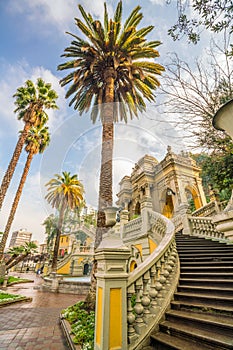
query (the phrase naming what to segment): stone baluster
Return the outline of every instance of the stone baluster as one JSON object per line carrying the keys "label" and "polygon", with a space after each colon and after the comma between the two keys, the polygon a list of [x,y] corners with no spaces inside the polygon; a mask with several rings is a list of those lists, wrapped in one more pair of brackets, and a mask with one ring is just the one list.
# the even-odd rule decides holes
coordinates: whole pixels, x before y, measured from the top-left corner
{"label": "stone baluster", "polygon": [[138,337],[135,331],[134,324],[135,324],[135,320],[136,318],[134,313],[133,312],[132,302],[132,298],[135,294],[135,289],[133,284],[128,288],[127,293],[127,312],[128,330],[128,340],[130,344],[134,342],[137,338]]}
{"label": "stone baluster", "polygon": [[134,310],[136,314],[135,327],[136,332],[139,334],[141,334],[145,326],[144,324],[143,317],[142,319],[144,309],[142,304],[141,302],[142,288],[143,284],[142,282],[142,278],[139,278],[135,283],[136,297]]}
{"label": "stone baluster", "polygon": [[157,302],[160,307],[160,305],[162,297],[161,291],[162,289],[162,285],[160,281],[160,278],[161,264],[159,260],[156,264],[156,282],[155,287],[158,293],[157,298]]}
{"label": "stone baluster", "polygon": [[148,295],[149,295],[148,290],[148,283],[150,279],[150,275],[148,270],[143,276],[143,290],[141,302],[144,308],[144,312],[143,317],[145,323],[148,323],[149,317],[150,319],[151,314],[149,309],[151,300],[150,299]]}
{"label": "stone baluster", "polygon": [[158,305],[156,300],[158,293],[158,291],[156,289],[156,267],[157,266],[153,265],[150,270],[150,277],[151,281],[150,286],[149,295],[151,299],[151,305],[150,303],[151,308],[151,312],[154,313],[155,313],[156,308]]}

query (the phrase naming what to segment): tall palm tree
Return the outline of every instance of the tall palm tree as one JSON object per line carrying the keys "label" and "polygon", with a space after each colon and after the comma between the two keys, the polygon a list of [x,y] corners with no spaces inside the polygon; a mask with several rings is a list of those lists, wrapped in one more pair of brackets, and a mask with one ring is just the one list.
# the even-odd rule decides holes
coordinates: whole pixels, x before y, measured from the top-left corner
{"label": "tall palm tree", "polygon": [[37,125],[39,126],[33,127],[29,130],[28,135],[26,141],[25,149],[28,154],[23,173],[22,174],[18,188],[16,192],[14,200],[11,209],[6,225],[2,239],[0,243],[0,260],[2,259],[4,251],[9,234],[11,226],[13,222],[14,218],[23,189],[30,167],[33,158],[35,154],[39,153],[43,153],[43,152],[48,145],[50,140],[50,135],[48,131],[48,127],[41,125]]}
{"label": "tall palm tree", "polygon": [[127,122],[128,114],[131,119],[146,108],[145,99],[151,102],[155,101],[154,91],[160,85],[157,76],[161,74],[164,68],[153,60],[160,55],[155,48],[160,45],[160,41],[147,41],[145,36],[153,30],[153,25],[138,29],[137,28],[143,17],[140,6],[136,7],[122,25],[122,1],[118,2],[113,19],[109,19],[106,3],[104,5],[104,23],[93,19],[91,14],[87,13],[80,4],[79,9],[83,19],[75,18],[76,24],[85,39],[74,34],[68,33],[74,38],[70,47],[66,48],[63,57],[68,58],[67,62],[59,65],[57,70],[71,70],[71,72],[60,81],[61,85],[71,84],[66,94],[67,98],[73,96],[69,104],[74,106],[81,114],[91,109],[91,118],[94,123],[100,117],[102,124],[102,140],[101,163],[97,225],[95,247],[97,247],[102,239],[105,225],[105,216],[102,208],[112,205],[112,163],[114,128],[113,124],[119,120]]}
{"label": "tall palm tree", "polygon": [[7,170],[3,178],[0,189],[0,209],[1,209],[7,190],[10,184],[12,178],[26,139],[29,131],[32,126],[36,126],[42,122],[45,122],[48,118],[47,114],[44,109],[56,109],[58,108],[55,102],[58,97],[56,93],[51,87],[51,83],[46,83],[39,77],[35,86],[31,80],[27,80],[24,86],[18,88],[16,93],[12,96],[16,98],[15,105],[18,107],[13,111],[18,114],[18,119],[24,121],[25,125],[16,145],[15,149]]}
{"label": "tall palm tree", "polygon": [[6,269],[8,270],[19,263],[20,262],[24,260],[25,258],[26,257],[35,252],[36,252],[37,248],[38,248],[36,244],[33,242],[28,242],[23,245],[25,246],[22,246],[22,250],[21,254],[12,261],[11,262],[6,264]]}
{"label": "tall palm tree", "polygon": [[52,252],[56,236],[57,230],[58,218],[54,214],[51,214],[44,220],[43,224],[45,227],[46,240],[47,248],[47,252],[50,254]]}
{"label": "tall palm tree", "polygon": [[76,174],[71,176],[69,172],[62,172],[63,175],[55,174],[55,178],[52,178],[46,185],[48,188],[48,192],[45,197],[52,207],[57,209],[59,216],[57,228],[57,232],[54,246],[54,250],[52,264],[52,272],[56,272],[57,268],[57,262],[59,247],[60,236],[62,232],[62,228],[65,216],[65,213],[67,209],[73,210],[79,206],[80,206],[83,200],[83,195],[84,191],[83,186],[78,179]]}

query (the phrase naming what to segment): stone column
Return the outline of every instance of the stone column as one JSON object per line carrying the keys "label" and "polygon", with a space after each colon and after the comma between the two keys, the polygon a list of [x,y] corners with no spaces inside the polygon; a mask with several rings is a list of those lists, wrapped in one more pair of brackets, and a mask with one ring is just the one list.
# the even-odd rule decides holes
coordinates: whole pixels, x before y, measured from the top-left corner
{"label": "stone column", "polygon": [[[128,279],[127,266],[128,260],[130,256],[130,251],[128,247],[123,246],[120,237],[117,241],[116,236],[113,241],[113,245],[111,248],[111,238],[106,237],[97,250],[95,255],[98,265],[98,271],[96,275],[97,281],[97,285],[95,331],[95,350],[111,350],[115,349],[120,350],[124,350],[128,348],[127,343],[127,277]],[[119,246],[117,243],[118,240]]]}

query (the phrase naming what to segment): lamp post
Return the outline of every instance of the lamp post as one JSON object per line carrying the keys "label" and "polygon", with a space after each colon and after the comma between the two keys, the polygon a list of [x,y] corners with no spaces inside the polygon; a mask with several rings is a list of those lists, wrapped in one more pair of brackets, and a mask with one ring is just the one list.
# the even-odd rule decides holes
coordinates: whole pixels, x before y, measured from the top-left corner
{"label": "lamp post", "polygon": [[220,130],[225,131],[233,140],[233,99],[232,99],[219,108],[219,109],[215,115],[214,114],[213,123],[214,128]]}
{"label": "lamp post", "polygon": [[[233,99],[232,99],[219,108],[219,109],[214,116],[213,121],[213,125],[215,129],[224,131],[233,139]],[[223,232],[225,237],[233,240],[233,189],[232,191],[231,197],[226,207],[223,212],[216,216],[213,221],[216,223],[216,230]]]}

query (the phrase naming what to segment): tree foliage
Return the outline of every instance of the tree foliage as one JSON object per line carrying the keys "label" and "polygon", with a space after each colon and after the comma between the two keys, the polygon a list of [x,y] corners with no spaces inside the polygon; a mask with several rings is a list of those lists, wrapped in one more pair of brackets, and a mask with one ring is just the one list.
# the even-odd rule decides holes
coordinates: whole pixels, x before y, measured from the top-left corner
{"label": "tree foliage", "polygon": [[[232,0],[193,0],[189,1],[185,0],[176,0],[177,6],[178,15],[177,22],[170,28],[168,33],[175,40],[180,39],[183,35],[187,36],[189,41],[196,44],[200,39],[200,35],[203,29],[209,30],[215,33],[218,33],[226,29],[231,33],[233,32],[233,5]],[[233,46],[231,43],[230,47],[231,49],[227,51],[229,55],[233,56]]]}

